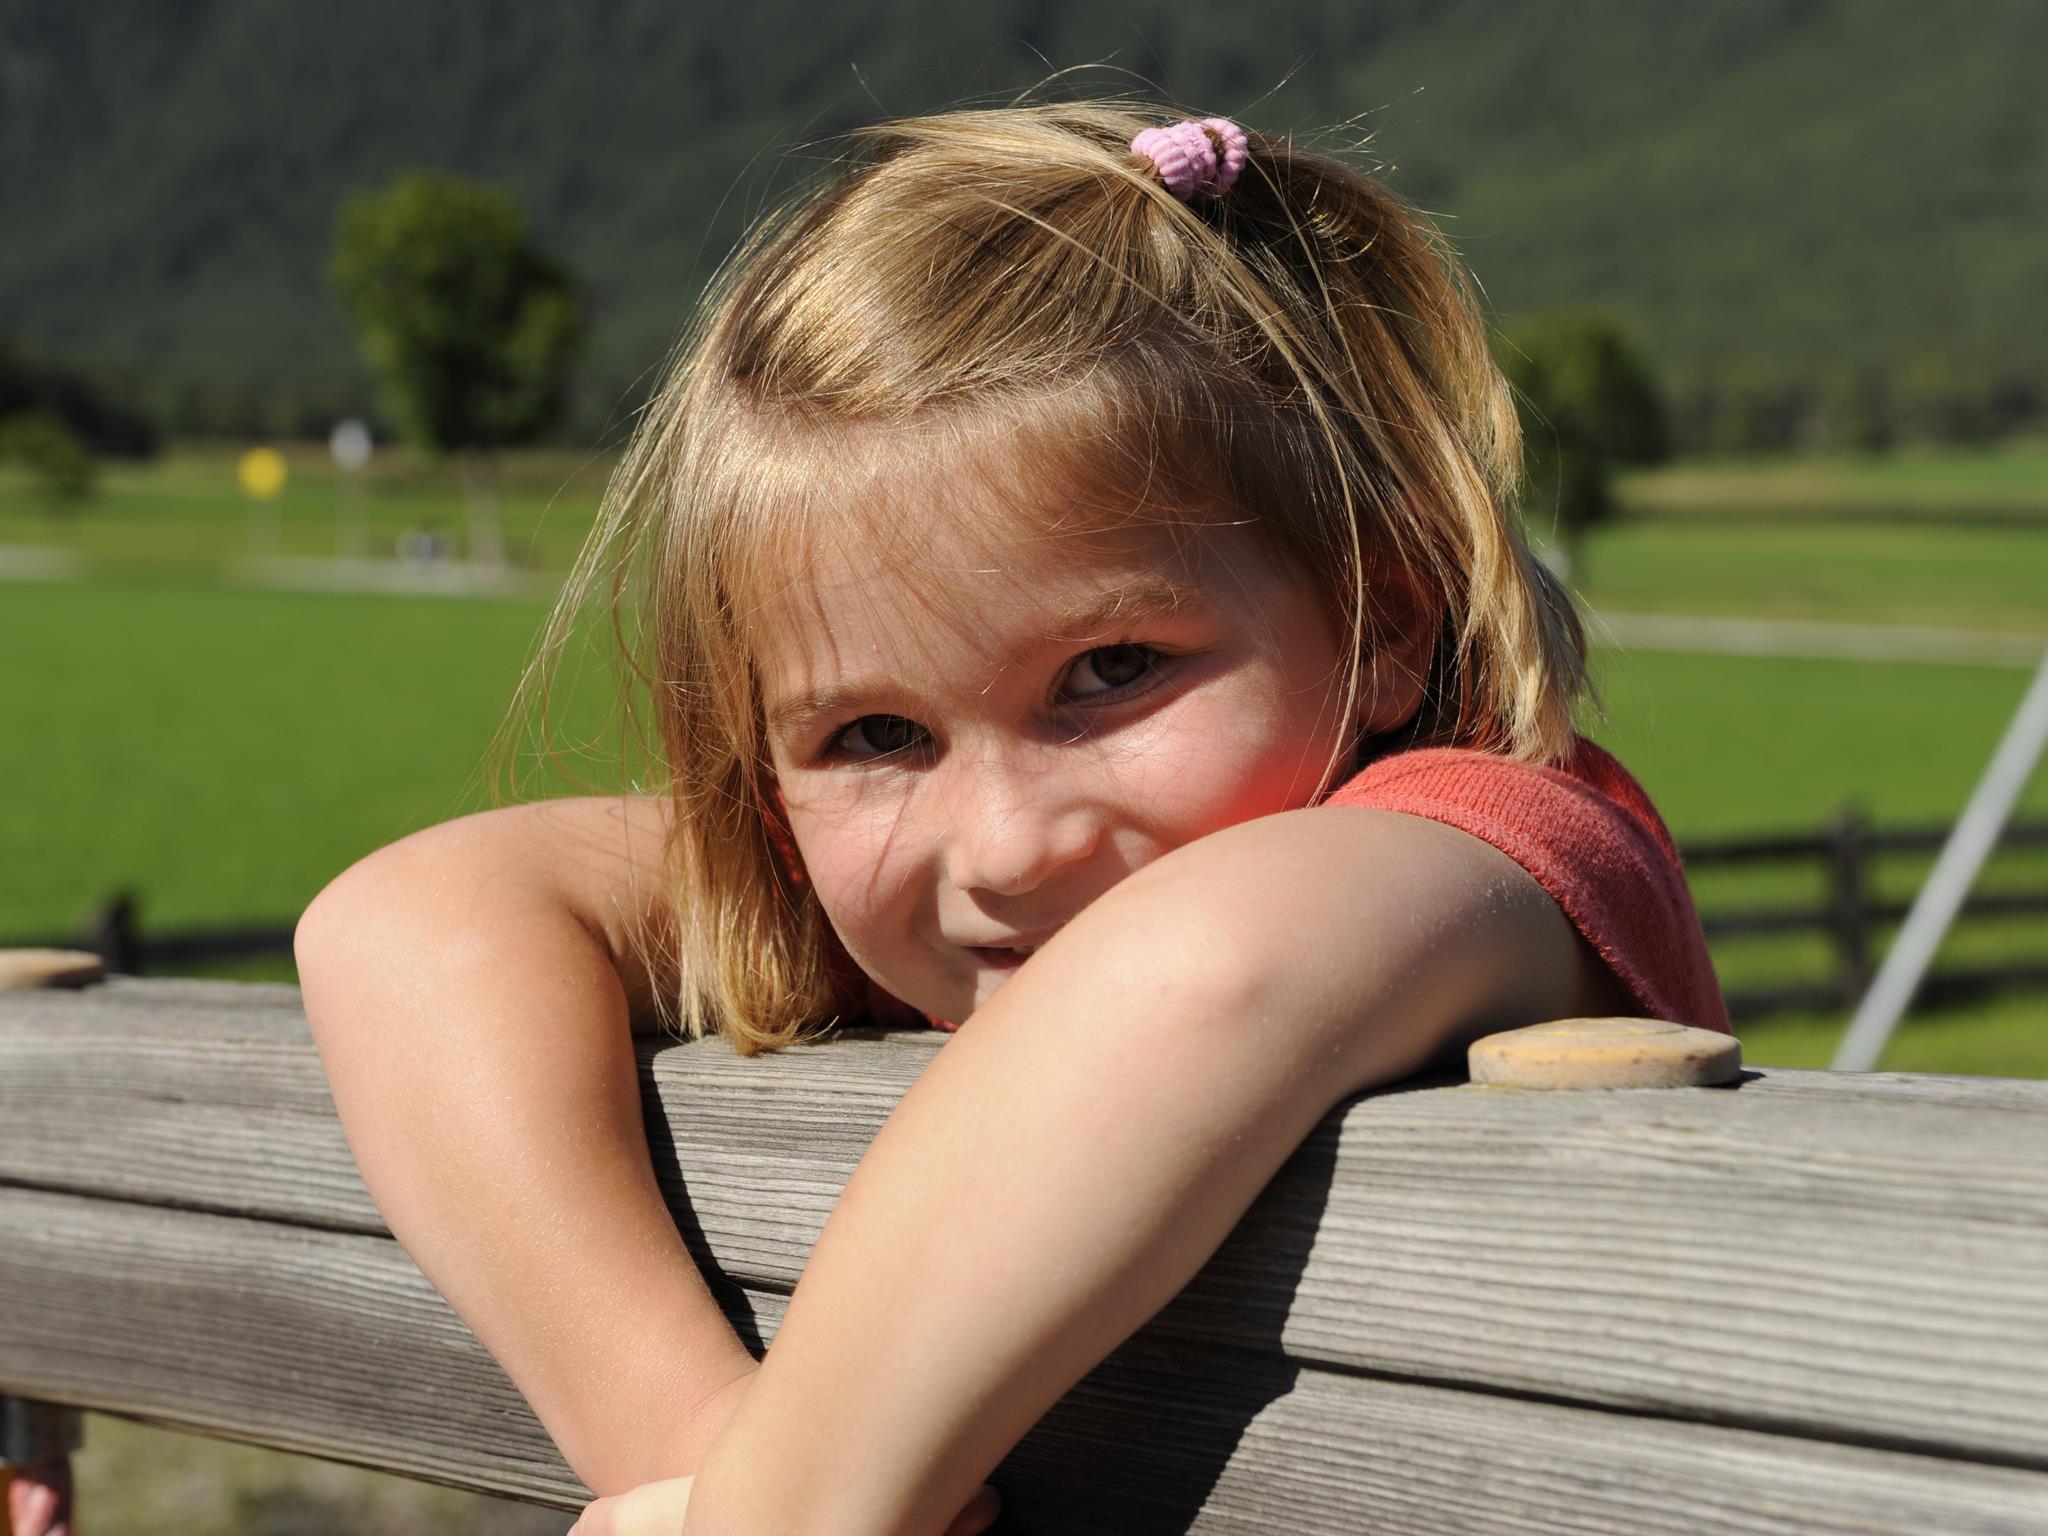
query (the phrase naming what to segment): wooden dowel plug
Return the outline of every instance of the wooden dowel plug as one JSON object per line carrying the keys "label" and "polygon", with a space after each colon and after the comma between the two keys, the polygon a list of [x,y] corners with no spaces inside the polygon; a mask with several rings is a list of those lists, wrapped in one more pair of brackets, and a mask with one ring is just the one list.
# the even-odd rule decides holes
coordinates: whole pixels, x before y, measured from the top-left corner
{"label": "wooden dowel plug", "polygon": [[28,948],[0,949],[0,990],[23,990],[50,987],[81,987],[103,980],[106,970],[99,955],[86,951]]}
{"label": "wooden dowel plug", "polygon": [[1543,1089],[1668,1088],[1714,1085],[1733,1080],[1742,1069],[1739,1041],[1723,1033],[1661,1021],[1635,1018],[1563,1019],[1486,1036],[1469,1047],[1468,1061],[1471,1080],[1481,1084]]}

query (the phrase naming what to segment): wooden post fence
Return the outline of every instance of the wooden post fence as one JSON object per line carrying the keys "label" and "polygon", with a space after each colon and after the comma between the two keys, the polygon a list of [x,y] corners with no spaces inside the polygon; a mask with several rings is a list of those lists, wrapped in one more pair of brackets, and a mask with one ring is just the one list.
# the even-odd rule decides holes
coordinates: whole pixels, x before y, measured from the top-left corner
{"label": "wooden post fence", "polygon": [[1846,806],[1835,819],[1829,865],[1829,905],[1833,915],[1844,1007],[1852,1007],[1867,989],[1873,972],[1867,867],[1869,826],[1859,809]]}
{"label": "wooden post fence", "polygon": [[[1418,1081],[1345,1102],[1313,1133],[1188,1291],[1057,1406],[997,1472],[1008,1533],[1663,1533],[2038,1533],[2048,1528],[2048,1082],[1763,1070],[1728,1088],[1561,1093]],[[300,1452],[566,1509],[586,1496],[514,1390],[389,1235],[356,1175],[292,987],[117,979],[77,991],[0,993],[0,1393]],[[934,1033],[859,1033],[749,1061],[722,1043],[639,1042],[645,1120],[671,1213],[742,1335],[765,1345],[835,1196],[889,1110],[943,1043]]]}
{"label": "wooden post fence", "polygon": [[[1695,873],[1730,867],[1817,866],[1824,874],[1824,892],[1818,899],[1732,907],[1705,905],[1701,917],[1710,941],[1722,942],[1769,935],[1813,933],[1829,937],[1835,961],[1831,974],[1761,986],[1742,984],[1727,993],[1731,1015],[1739,1022],[1788,1008],[1853,1009],[1867,989],[1882,951],[1878,930],[1904,917],[1906,902],[1878,897],[1872,871],[1880,859],[1932,855],[1950,832],[1946,826],[1878,827],[1857,808],[1847,806],[1826,826],[1816,830],[1696,840],[1683,847],[1684,863]],[[281,921],[214,928],[145,931],[137,895],[118,891],[74,934],[10,936],[0,946],[78,948],[100,954],[109,970],[128,975],[166,973],[260,956],[289,957],[293,924]],[[2004,963],[1944,968],[1931,977],[1927,992],[1943,996],[2003,985],[2048,986],[2048,940]],[[2030,888],[1977,892],[1961,905],[1964,918],[2048,917],[2048,881]],[[2008,825],[2001,843],[2009,849],[2048,849],[2048,819]]]}
{"label": "wooden post fence", "polygon": [[[1929,855],[1939,850],[1950,831],[1946,826],[1876,827],[1857,808],[1847,807],[1824,830],[1690,841],[1683,850],[1685,865],[1694,875],[1730,867],[1819,866],[1825,886],[1820,899],[1730,908],[1702,899],[1702,923],[1710,942],[1799,933],[1823,933],[1833,942],[1834,974],[1764,986],[1748,985],[1728,989],[1729,1012],[1738,1022],[1787,1008],[1853,1009],[1869,987],[1880,953],[1879,928],[1897,923],[1906,914],[1907,902],[1877,895],[1873,872],[1880,859]],[[1927,992],[1949,996],[2005,985],[2048,985],[2048,937],[2003,963],[1945,967],[1931,978]],[[2033,888],[1975,892],[1960,905],[1965,919],[2048,918],[2048,882],[2035,881]],[[2048,820],[2015,822],[2005,829],[2003,847],[2016,850],[2048,849]]]}

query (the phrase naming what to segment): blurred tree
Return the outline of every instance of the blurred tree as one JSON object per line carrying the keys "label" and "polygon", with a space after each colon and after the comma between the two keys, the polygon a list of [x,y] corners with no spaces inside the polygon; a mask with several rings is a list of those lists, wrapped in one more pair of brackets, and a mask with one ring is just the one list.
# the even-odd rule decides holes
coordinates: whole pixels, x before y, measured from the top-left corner
{"label": "blurred tree", "polygon": [[88,453],[145,458],[156,452],[156,432],[150,420],[138,409],[114,399],[105,388],[31,350],[0,340],[0,420],[34,412],[52,419]]}
{"label": "blurred tree", "polygon": [[2048,390],[2043,390],[2048,375],[2038,371],[2008,370],[1998,377],[1993,386],[1991,404],[1994,436],[2012,436],[2035,432],[2048,425],[2043,412],[2048,409]]}
{"label": "blurred tree", "polygon": [[1814,387],[1804,436],[1812,447],[1835,450],[1846,449],[1866,454],[1879,453],[1890,447],[1895,437],[1890,396],[1884,375],[1872,368],[1841,365],[1822,371]]}
{"label": "blurred tree", "polygon": [[509,194],[443,174],[421,172],[399,177],[384,194],[353,199],[343,212],[332,268],[333,280],[358,328],[363,349],[401,434],[432,453],[461,453],[469,496],[472,558],[502,563],[505,543],[497,511],[495,450],[535,440],[555,422],[584,332],[580,305],[568,270],[531,243],[522,213]]}
{"label": "blurred tree", "polygon": [[1708,447],[1713,451],[1728,453],[1776,452],[1791,447],[1796,440],[1803,407],[1803,389],[1780,365],[1755,357],[1739,357],[1719,366],[1713,373],[1713,402]]}
{"label": "blurred tree", "polygon": [[1612,475],[1616,467],[1661,462],[1669,448],[1663,404],[1643,362],[1612,324],[1596,315],[1563,311],[1510,326],[1499,342],[1500,362],[1514,390],[1525,441],[1525,507],[1554,516],[1557,552],[1568,576],[1580,565],[1584,532],[1613,513]]}
{"label": "blurred tree", "polygon": [[1932,442],[1977,443],[1991,437],[1996,416],[1996,385],[1988,372],[1944,354],[1923,354],[1910,361],[1897,372],[1895,383],[1903,434],[1917,440]]}
{"label": "blurred tree", "polygon": [[28,473],[34,493],[49,512],[73,509],[91,494],[97,477],[94,462],[86,445],[55,413],[44,410],[32,410],[0,419],[0,460],[15,463]]}

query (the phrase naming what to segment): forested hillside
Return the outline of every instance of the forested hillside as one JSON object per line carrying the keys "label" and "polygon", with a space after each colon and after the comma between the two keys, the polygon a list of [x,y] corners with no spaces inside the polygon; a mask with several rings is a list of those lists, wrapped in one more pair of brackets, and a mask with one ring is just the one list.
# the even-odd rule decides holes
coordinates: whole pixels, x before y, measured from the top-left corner
{"label": "forested hillside", "polygon": [[1258,7],[1070,0],[848,0],[838,5],[389,0],[314,6],[279,0],[169,0],[113,4],[7,0],[0,7],[0,334],[89,371],[183,428],[311,427],[367,402],[363,375],[326,274],[339,203],[411,166],[440,166],[509,185],[584,283],[596,337],[577,390],[577,431],[588,434],[654,369],[710,269],[752,211],[807,163],[783,149],[868,117],[1008,94],[1057,70],[1085,66],[1065,88],[1168,90],[1189,103],[1328,142],[1360,142],[1400,189],[1441,216],[1503,316],[1568,304],[1600,306],[1625,322],[1675,393],[1802,383],[1842,391],[1875,369],[1892,382],[2039,402],[2044,392],[2043,295],[2048,292],[2048,115],[2039,107],[2048,7],[2033,0],[1694,0],[1684,5],[1621,0],[1265,0]]}

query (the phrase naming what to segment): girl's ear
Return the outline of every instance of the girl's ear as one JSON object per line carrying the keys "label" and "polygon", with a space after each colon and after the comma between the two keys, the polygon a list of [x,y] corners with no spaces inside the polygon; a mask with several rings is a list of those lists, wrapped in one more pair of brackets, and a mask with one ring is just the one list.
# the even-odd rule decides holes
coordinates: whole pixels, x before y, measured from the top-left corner
{"label": "girl's ear", "polygon": [[1433,587],[1407,566],[1390,564],[1375,570],[1371,582],[1357,720],[1360,737],[1373,737],[1396,731],[1410,723],[1422,708],[1443,628],[1444,602]]}

